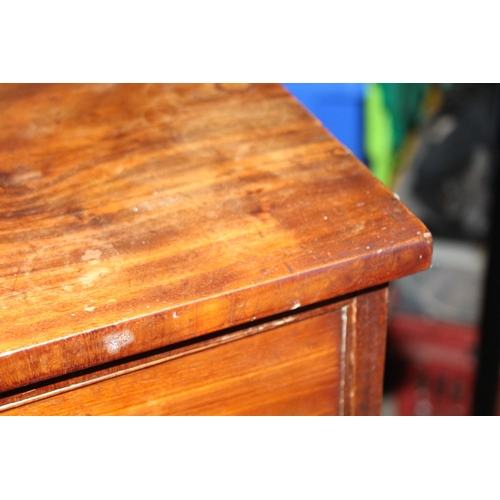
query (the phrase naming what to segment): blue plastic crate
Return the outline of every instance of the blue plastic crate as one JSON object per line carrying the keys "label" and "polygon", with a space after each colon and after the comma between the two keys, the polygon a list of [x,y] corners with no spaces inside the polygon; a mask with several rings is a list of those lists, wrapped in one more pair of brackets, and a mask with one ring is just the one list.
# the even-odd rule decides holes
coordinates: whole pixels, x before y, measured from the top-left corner
{"label": "blue plastic crate", "polygon": [[365,161],[365,157],[363,149],[363,132],[364,128],[363,117],[363,109],[366,84],[357,83],[347,84],[340,84],[286,83],[282,85],[302,103],[312,114],[316,116],[329,131],[352,151],[360,160]]}

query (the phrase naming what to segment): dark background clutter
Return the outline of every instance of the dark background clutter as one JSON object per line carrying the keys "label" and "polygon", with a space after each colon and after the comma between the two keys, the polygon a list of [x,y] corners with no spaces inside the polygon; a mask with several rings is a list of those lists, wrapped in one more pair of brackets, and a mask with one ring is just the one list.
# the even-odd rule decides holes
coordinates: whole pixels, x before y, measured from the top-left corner
{"label": "dark background clutter", "polygon": [[500,345],[494,315],[494,266],[494,209],[498,155],[499,86],[495,84],[355,84],[284,84],[286,88],[340,140],[425,223],[433,235],[434,245],[433,264],[428,271],[391,283],[383,415],[453,415],[500,414],[497,395]]}

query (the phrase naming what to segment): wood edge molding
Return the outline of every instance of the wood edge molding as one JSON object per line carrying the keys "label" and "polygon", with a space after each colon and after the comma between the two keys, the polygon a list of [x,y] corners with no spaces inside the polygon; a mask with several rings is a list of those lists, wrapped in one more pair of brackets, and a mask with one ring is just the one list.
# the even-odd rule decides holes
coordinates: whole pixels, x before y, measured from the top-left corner
{"label": "wood edge molding", "polygon": [[[432,257],[432,240],[422,236],[402,245],[404,252],[397,246],[388,252],[368,254],[361,259],[357,256],[302,273],[224,294],[203,298],[190,303],[118,323],[97,328],[91,331],[81,332],[48,342],[9,352],[0,355],[0,391],[6,391],[63,375],[73,371],[83,370],[128,356],[139,354],[193,338],[193,326],[199,316],[205,318],[204,328],[196,332],[196,337],[237,325],[242,325],[268,316],[273,312],[282,313],[337,297],[355,293],[361,288],[375,287],[387,282],[428,268]],[[109,340],[116,338],[119,345],[116,349],[109,349]],[[133,341],[120,342],[121,336],[128,332]],[[399,253],[404,256],[395,263],[393,256]],[[367,268],[373,270],[369,280],[365,277]],[[352,267],[351,272],[345,273],[345,267]],[[177,316],[183,316],[183,321],[176,320]],[[71,359],[70,367],[65,359]],[[67,354],[78,353],[76,357]],[[279,284],[279,294],[275,293]],[[243,309],[238,304],[246,304]]]}

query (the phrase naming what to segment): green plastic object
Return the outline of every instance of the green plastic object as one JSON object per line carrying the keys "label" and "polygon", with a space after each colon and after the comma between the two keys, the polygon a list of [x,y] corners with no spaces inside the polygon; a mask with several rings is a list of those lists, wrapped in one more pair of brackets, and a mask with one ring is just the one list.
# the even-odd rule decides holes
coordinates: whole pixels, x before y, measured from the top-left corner
{"label": "green plastic object", "polygon": [[381,86],[377,84],[369,84],[366,95],[365,106],[365,150],[368,161],[371,170],[376,177],[388,187],[392,178],[393,152],[393,129],[392,118],[387,109],[384,102],[383,92]]}
{"label": "green plastic object", "polygon": [[420,125],[423,115],[423,106],[430,84],[424,83],[411,84],[397,83],[375,83],[368,86],[365,103],[365,150],[370,167],[375,176],[387,186],[391,185],[397,163],[398,155],[411,129]]}

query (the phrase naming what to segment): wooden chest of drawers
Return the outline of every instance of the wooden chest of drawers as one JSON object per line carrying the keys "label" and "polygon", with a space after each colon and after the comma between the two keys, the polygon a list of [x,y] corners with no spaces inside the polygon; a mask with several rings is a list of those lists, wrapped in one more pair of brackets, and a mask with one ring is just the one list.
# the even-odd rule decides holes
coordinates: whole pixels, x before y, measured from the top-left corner
{"label": "wooden chest of drawers", "polygon": [[417,218],[279,85],[199,85],[0,85],[0,412],[5,415],[246,414],[300,415],[376,414],[380,411],[385,344],[388,281],[428,268],[432,251],[431,235]]}

